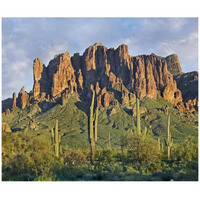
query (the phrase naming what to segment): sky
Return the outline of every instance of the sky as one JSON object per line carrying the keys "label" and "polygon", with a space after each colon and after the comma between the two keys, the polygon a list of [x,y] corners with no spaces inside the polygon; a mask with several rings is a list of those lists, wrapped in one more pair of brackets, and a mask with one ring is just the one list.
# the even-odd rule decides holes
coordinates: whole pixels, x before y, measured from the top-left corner
{"label": "sky", "polygon": [[115,48],[122,44],[128,45],[129,53],[132,56],[155,53],[157,55],[165,57],[174,53],[178,54],[183,72],[198,71],[198,18],[2,18],[2,99],[11,98],[13,92],[18,93],[22,86],[25,86],[25,90],[28,92],[33,88],[33,60],[38,57],[47,66],[50,60],[57,54],[69,51],[71,57],[74,53],[78,52],[82,55],[85,49],[97,42],[102,44],[108,48],[114,47]]}

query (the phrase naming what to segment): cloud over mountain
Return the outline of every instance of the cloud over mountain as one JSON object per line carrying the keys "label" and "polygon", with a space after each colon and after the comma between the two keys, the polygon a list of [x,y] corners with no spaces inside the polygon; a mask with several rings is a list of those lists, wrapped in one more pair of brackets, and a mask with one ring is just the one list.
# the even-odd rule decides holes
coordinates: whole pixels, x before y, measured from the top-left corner
{"label": "cloud over mountain", "polygon": [[124,43],[129,46],[129,51],[131,55],[146,54],[154,53],[165,57],[170,54],[175,53],[179,55],[180,61],[184,72],[198,70],[198,33],[197,35],[198,22],[198,18],[3,18],[2,23],[2,52],[3,56],[2,71],[2,99],[10,97],[13,91],[19,92],[22,85],[25,85],[28,92],[32,88],[33,82],[32,67],[34,58],[39,57],[46,64],[56,53],[69,51],[72,56],[76,52],[83,53],[86,46],[99,42],[107,46],[112,46],[116,48],[119,44]]}

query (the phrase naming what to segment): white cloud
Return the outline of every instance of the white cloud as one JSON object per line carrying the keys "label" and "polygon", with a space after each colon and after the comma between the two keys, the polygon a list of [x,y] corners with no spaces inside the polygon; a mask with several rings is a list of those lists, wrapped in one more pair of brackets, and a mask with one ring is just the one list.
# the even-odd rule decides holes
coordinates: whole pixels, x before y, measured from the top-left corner
{"label": "white cloud", "polygon": [[32,67],[34,58],[39,57],[46,66],[55,54],[62,53],[69,51],[71,56],[76,52],[82,54],[87,47],[97,42],[101,43],[109,48],[112,47],[116,48],[123,43],[127,44],[129,48],[129,53],[132,55],[156,53],[157,55],[166,56],[172,53],[178,53],[184,71],[190,71],[189,64],[192,63],[193,69],[197,70],[198,46],[198,34],[197,30],[198,24],[198,20],[193,18],[58,18],[4,18],[2,22],[2,53],[3,61],[2,66],[3,80],[3,99],[11,95],[13,91],[18,91],[23,85],[27,84],[31,90],[33,82]]}

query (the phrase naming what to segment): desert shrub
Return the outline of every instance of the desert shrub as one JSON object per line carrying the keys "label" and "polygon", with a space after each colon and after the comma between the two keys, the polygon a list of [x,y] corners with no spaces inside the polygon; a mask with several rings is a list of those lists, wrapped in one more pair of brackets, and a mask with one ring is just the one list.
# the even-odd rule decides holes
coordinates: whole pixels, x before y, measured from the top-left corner
{"label": "desert shrub", "polygon": [[126,163],[133,163],[136,167],[141,168],[139,169],[145,168],[151,171],[156,170],[161,167],[160,162],[160,154],[157,141],[152,138],[151,136],[147,135],[148,136],[140,135],[136,135],[130,134],[132,135],[126,135],[122,138],[121,142],[123,151],[122,152],[123,161]]}
{"label": "desert shrub", "polygon": [[175,159],[179,161],[188,161],[197,160],[198,158],[198,139],[193,136],[188,136],[182,144],[175,144],[173,148],[172,149],[172,155],[173,159]]}
{"label": "desert shrub", "polygon": [[98,149],[96,152],[96,161],[99,163],[103,163],[101,164],[105,163],[109,163],[113,161],[114,157],[114,151],[113,151],[109,149]]}
{"label": "desert shrub", "polygon": [[66,146],[63,150],[63,152],[62,156],[64,161],[64,165],[69,168],[79,168],[85,164],[86,164],[88,155],[87,153],[80,149],[71,149],[67,147]]}
{"label": "desert shrub", "polygon": [[2,137],[2,168],[3,178],[11,176],[16,176],[16,179],[21,178],[24,180],[32,180],[36,177],[42,175],[48,176],[53,169],[56,163],[55,157],[53,156],[52,147],[49,141],[44,138],[40,138],[36,135],[25,133],[14,133],[10,134],[4,134]]}

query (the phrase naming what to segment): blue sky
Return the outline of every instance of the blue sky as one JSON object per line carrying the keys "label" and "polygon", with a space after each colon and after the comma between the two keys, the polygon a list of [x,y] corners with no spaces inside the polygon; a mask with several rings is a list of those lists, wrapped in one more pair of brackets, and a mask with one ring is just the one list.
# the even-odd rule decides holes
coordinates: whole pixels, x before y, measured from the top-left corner
{"label": "blue sky", "polygon": [[33,84],[33,71],[32,73],[33,60],[38,56],[47,67],[49,61],[57,54],[69,51],[71,55],[77,52],[82,54],[87,47],[97,42],[101,43],[108,48],[112,47],[116,48],[123,43],[129,46],[129,54],[133,56],[141,54],[149,54],[153,53],[165,57],[174,53],[178,54],[182,68],[184,72],[194,71],[198,70],[198,18],[2,18],[2,99],[12,97],[13,92],[18,92],[23,85],[27,91],[31,91]]}

